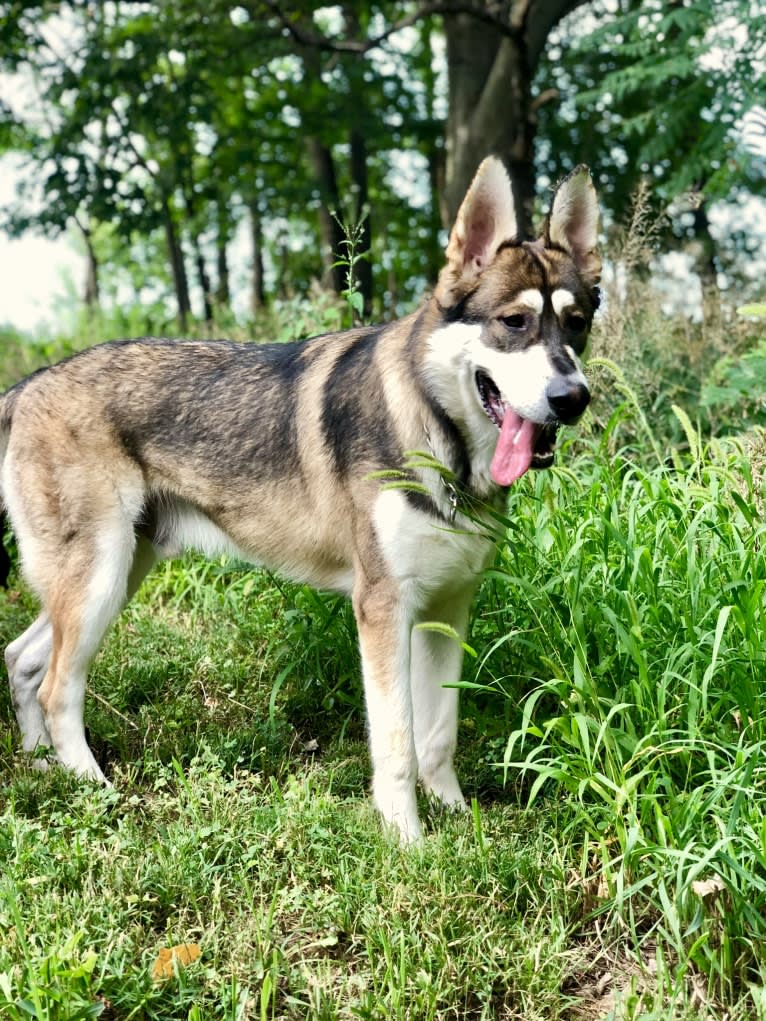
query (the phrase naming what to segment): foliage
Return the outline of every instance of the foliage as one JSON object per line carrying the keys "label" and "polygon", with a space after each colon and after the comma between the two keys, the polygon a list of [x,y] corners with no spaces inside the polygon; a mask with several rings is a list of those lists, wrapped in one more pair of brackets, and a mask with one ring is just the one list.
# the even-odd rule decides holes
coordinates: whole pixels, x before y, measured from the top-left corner
{"label": "foliage", "polygon": [[[647,183],[660,229],[656,234],[664,249],[681,250],[699,277],[707,299],[725,285],[755,296],[760,285],[754,264],[764,246],[757,215],[746,211],[759,205],[765,173],[762,111],[766,102],[766,23],[761,6],[746,0],[664,1],[654,0],[601,1],[591,4],[587,17],[570,17],[553,36],[534,86],[540,108],[538,167],[552,181],[582,161],[592,166],[607,222],[620,222],[638,186]],[[699,300],[693,295],[687,307],[697,309]],[[716,314],[709,301],[704,314]]]}
{"label": "foliage", "polygon": [[[153,765],[139,788],[120,772],[117,791],[79,790],[53,775],[36,778],[40,799],[34,806],[24,798],[31,778],[15,777],[0,815],[0,840],[6,865],[0,887],[0,917],[4,924],[0,963],[11,1010],[19,1011],[26,977],[39,982],[49,959],[57,961],[48,978],[54,997],[64,1002],[84,955],[90,970],[77,991],[94,1016],[157,1019],[276,1017],[281,1018],[490,1018],[518,1008],[529,1021],[551,1021],[573,997],[560,989],[567,976],[588,965],[588,952],[567,947],[566,927],[576,900],[564,888],[572,850],[564,843],[552,850],[545,818],[517,810],[481,812],[478,830],[471,816],[441,819],[423,851],[408,856],[380,835],[371,812],[341,788],[344,760],[325,761],[322,769],[301,768],[277,787],[256,773],[228,772],[205,749],[186,767]],[[152,966],[161,948],[185,942],[200,945],[202,957],[163,981],[151,981]],[[359,745],[345,749],[345,762],[364,753]],[[77,941],[77,956],[50,946],[67,948]],[[15,904],[20,925],[9,927]]]}
{"label": "foliage", "polygon": [[[727,355],[716,364],[701,393],[701,406],[707,411],[713,431],[721,432],[722,428],[737,431],[748,425],[762,425],[766,423],[766,409],[763,405],[763,381],[766,377],[766,340],[762,340],[740,356]],[[753,303],[737,309],[740,316],[766,317],[766,303]]]}
{"label": "foliage", "polygon": [[[340,294],[346,284],[332,263],[343,248],[333,213],[343,222],[364,222],[369,265],[360,265],[358,305],[389,315],[406,306],[439,271],[446,207],[458,201],[450,171],[472,172],[486,138],[513,166],[525,201],[534,191],[535,170],[551,180],[582,160],[595,167],[600,196],[614,219],[619,219],[640,176],[650,178],[664,207],[693,190],[694,204],[681,200],[671,221],[674,241],[701,240],[709,271],[715,257],[702,197],[740,199],[762,185],[763,159],[740,143],[742,116],[763,102],[764,14],[748,0],[608,3],[512,4],[438,19],[430,6],[392,0],[371,5],[337,5],[185,0],[179,3],[95,4],[85,0],[16,0],[0,9],[0,69],[15,74],[7,102],[0,106],[0,148],[22,154],[27,171],[18,201],[3,212],[2,223],[10,232],[74,230],[89,256],[88,305],[154,303],[160,327],[178,315],[183,330],[192,309],[206,324],[231,314],[232,293],[238,292],[236,315],[242,320],[244,289],[252,294],[251,310],[260,317],[264,302],[306,295],[317,278]],[[749,225],[736,220],[727,261],[758,250]],[[537,63],[551,25],[575,5],[579,9],[554,36],[533,83],[524,77]],[[516,76],[508,61],[528,46]],[[459,56],[474,39],[478,51],[470,61]],[[476,101],[465,101],[465,89],[476,89]],[[533,168],[533,139],[540,136]]]}
{"label": "foliage", "polygon": [[[24,922],[15,903],[9,905],[25,955],[20,976],[9,971],[0,974],[0,1007],[8,1021],[27,1021],[31,1018],[37,1021],[83,1021],[101,1016],[105,1005],[96,999],[94,988],[94,971],[98,956],[92,951],[79,953],[76,946],[83,941],[81,932],[68,939],[64,946],[54,948],[38,958],[34,959],[24,941]],[[23,990],[22,998],[18,998],[16,990]]]}
{"label": "foliage", "polygon": [[631,451],[604,456],[625,412],[613,418],[594,458],[589,450],[512,500],[508,515],[508,544],[492,577],[506,597],[492,618],[499,634],[483,657],[501,691],[518,703],[520,716],[506,747],[503,768],[508,778],[526,779],[530,805],[546,793],[578,806],[576,827],[588,835],[581,866],[600,893],[592,909],[621,918],[638,942],[654,936],[671,949],[685,969],[703,973],[708,989],[726,1001],[766,978],[766,960],[761,952],[766,906],[766,776],[762,767],[766,725],[759,683],[765,666],[763,643],[766,578],[762,555],[761,479],[752,475],[750,457],[735,443],[706,445],[683,411],[676,409],[691,453],[666,460],[657,441],[645,443],[640,461]]}
{"label": "foliage", "polygon": [[609,167],[602,186],[610,192],[609,204],[615,209],[617,194],[625,204],[641,174],[650,177],[653,191],[667,202],[692,191],[704,191],[708,197],[721,197],[743,184],[757,190],[763,168],[741,143],[742,117],[766,102],[764,77],[752,68],[766,56],[766,15],[749,0],[711,0],[662,3],[657,0],[627,0],[609,17],[613,5],[595,4],[597,19],[591,32],[576,38],[558,69],[548,66],[547,72],[571,91],[570,75],[577,77],[576,116],[565,116],[562,126],[549,125],[556,138],[568,129],[570,136],[562,147],[568,161],[584,160]]}
{"label": "foliage", "polygon": [[[306,287],[319,272],[316,209],[327,206],[348,217],[360,178],[381,222],[399,218],[384,231],[385,238],[402,233],[423,235],[426,250],[432,244],[421,203],[405,204],[388,182],[391,153],[404,146],[415,152],[428,132],[418,90],[404,87],[401,62],[394,54],[385,67],[373,58],[327,57],[318,49],[287,45],[279,18],[258,3],[232,8],[218,1],[201,6],[193,0],[178,4],[98,5],[78,0],[74,3],[16,4],[0,18],[0,38],[9,41],[3,66],[21,72],[20,82],[37,92],[37,103],[5,108],[1,120],[24,135],[23,148],[29,171],[22,199],[6,218],[6,227],[18,233],[36,225],[50,234],[75,221],[95,262],[126,264],[125,251],[141,252],[142,265],[153,251],[164,251],[164,265],[152,281],[168,291],[171,279],[180,312],[189,300],[188,266],[195,267],[196,292],[204,301],[204,318],[210,319],[214,301],[225,304],[230,293],[226,253],[239,226],[257,220],[268,248],[269,265],[279,269],[281,294]],[[388,271],[400,266],[397,289],[408,293],[415,276],[422,287],[422,272],[403,248]],[[358,163],[345,170],[341,155],[350,133],[364,140],[364,152],[355,151]],[[311,139],[321,136],[327,175],[310,159]],[[369,18],[355,19],[353,30],[368,31]],[[409,63],[422,61],[423,47],[414,47]],[[214,288],[211,269],[214,259],[218,278]],[[120,248],[108,243],[116,234]]]}
{"label": "foliage", "polygon": [[701,407],[706,411],[713,428],[717,432],[741,430],[745,425],[766,425],[766,407],[764,401],[763,382],[766,378],[766,340],[741,355],[726,356],[717,363],[701,393]]}

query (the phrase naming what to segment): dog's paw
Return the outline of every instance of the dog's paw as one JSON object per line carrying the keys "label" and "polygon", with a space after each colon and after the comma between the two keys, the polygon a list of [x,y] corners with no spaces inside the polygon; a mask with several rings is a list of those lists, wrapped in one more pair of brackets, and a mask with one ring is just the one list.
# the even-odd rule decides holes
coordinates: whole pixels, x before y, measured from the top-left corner
{"label": "dog's paw", "polygon": [[451,766],[444,766],[436,772],[427,777],[421,776],[421,784],[430,801],[440,805],[446,809],[463,812],[467,810],[467,806],[454,770]]}
{"label": "dog's paw", "polygon": [[395,792],[388,789],[388,785],[379,783],[375,784],[374,799],[375,805],[387,830],[396,838],[402,847],[413,846],[422,840],[423,833],[418,814],[414,789],[405,795],[400,791]]}

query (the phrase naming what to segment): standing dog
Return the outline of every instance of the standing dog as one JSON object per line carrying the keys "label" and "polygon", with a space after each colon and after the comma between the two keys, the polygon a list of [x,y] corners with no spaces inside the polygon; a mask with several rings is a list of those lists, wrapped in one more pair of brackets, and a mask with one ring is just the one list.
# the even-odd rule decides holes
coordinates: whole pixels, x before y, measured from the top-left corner
{"label": "standing dog", "polygon": [[[192,546],[211,555],[226,551],[319,587],[337,589],[351,596],[358,626],[377,809],[406,843],[420,837],[415,782],[447,806],[464,805],[453,763],[457,725],[457,689],[462,655],[458,641],[413,625],[437,619],[465,635],[472,596],[494,549],[470,507],[503,505],[508,488],[530,468],[551,464],[557,426],[578,420],[590,398],[579,362],[596,306],[598,205],[588,170],[579,166],[556,190],[543,235],[536,242],[519,239],[510,182],[500,161],[489,157],[479,169],[456,219],[435,293],[418,311],[399,321],[281,346],[145,339],[100,345],[20,382],[0,400],[2,495],[16,533],[25,575],[42,602],[41,614],[4,654],[25,751],[51,746],[58,761],[86,777],[104,779],[84,737],[83,710],[87,670],[109,626],[154,563]],[[431,466],[407,463],[407,451],[424,451],[449,471],[444,475]],[[401,470],[411,487],[387,488],[374,473]]]}

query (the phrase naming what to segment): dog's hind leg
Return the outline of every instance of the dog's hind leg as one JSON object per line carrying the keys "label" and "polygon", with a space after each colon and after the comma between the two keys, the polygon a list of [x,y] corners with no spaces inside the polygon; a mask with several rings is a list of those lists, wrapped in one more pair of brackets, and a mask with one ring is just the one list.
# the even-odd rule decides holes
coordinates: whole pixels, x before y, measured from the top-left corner
{"label": "dog's hind leg", "polygon": [[413,629],[411,643],[411,678],[415,741],[420,782],[426,792],[448,807],[463,810],[465,803],[453,764],[457,738],[459,692],[455,686],[460,678],[463,651],[460,643],[465,638],[471,600],[474,590],[472,585],[468,590],[453,597],[447,602],[437,603],[429,607],[422,619],[449,625],[458,635],[460,640],[437,630]]}
{"label": "dog's hind leg", "polygon": [[[23,751],[30,753],[41,747],[51,747],[52,743],[45,724],[45,719],[37,695],[49,663],[52,645],[52,630],[47,613],[42,612],[28,628],[6,648],[5,655],[12,700],[22,736]],[[44,766],[44,759],[39,764]]]}
{"label": "dog's hind leg", "polygon": [[[41,747],[53,748],[53,742],[48,732],[42,707],[38,698],[38,693],[50,661],[53,642],[53,630],[47,612],[42,612],[27,630],[10,644],[5,651],[5,658],[14,708],[22,736],[22,749],[29,754]],[[127,584],[126,602],[132,598],[146,575],[157,560],[157,552],[148,540],[139,537],[135,550]],[[42,768],[48,763],[41,758],[37,764]]]}
{"label": "dog's hind leg", "polygon": [[102,528],[97,540],[81,541],[78,549],[72,550],[47,594],[46,603],[52,626],[52,650],[49,666],[38,693],[47,729],[59,761],[79,774],[103,781],[104,777],[86,741],[83,716],[87,670],[100,645],[106,630],[125,602],[128,577],[133,560],[135,540],[131,523],[121,523],[121,527]]}

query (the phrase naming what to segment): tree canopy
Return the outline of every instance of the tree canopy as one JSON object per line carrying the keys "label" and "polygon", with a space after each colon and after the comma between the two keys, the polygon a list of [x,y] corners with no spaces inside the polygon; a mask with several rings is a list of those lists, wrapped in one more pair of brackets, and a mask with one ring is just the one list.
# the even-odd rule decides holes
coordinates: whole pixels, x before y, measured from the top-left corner
{"label": "tree canopy", "polygon": [[338,263],[343,223],[363,223],[360,242],[370,257],[357,264],[364,313],[393,311],[435,278],[445,235],[475,168],[486,153],[497,152],[511,169],[523,227],[531,225],[538,176],[552,180],[581,160],[594,167],[602,197],[619,220],[640,177],[648,177],[661,201],[697,194],[690,230],[709,237],[705,203],[763,185],[763,161],[740,144],[742,117],[766,103],[766,15],[751,0],[601,0],[463,2],[289,3],[278,0],[179,0],[171,5],[154,0],[12,0],[0,9],[0,70],[6,72],[0,109],[0,148],[24,153],[27,174],[17,205],[2,214],[2,226],[16,234],[34,227],[50,234],[77,226],[90,262],[85,301],[98,303],[110,267],[143,264],[161,286],[172,288],[178,319],[211,319],[232,300],[232,252],[241,263],[244,239],[251,309],[255,314],[271,295],[304,290],[314,278],[339,292],[346,284]]}

